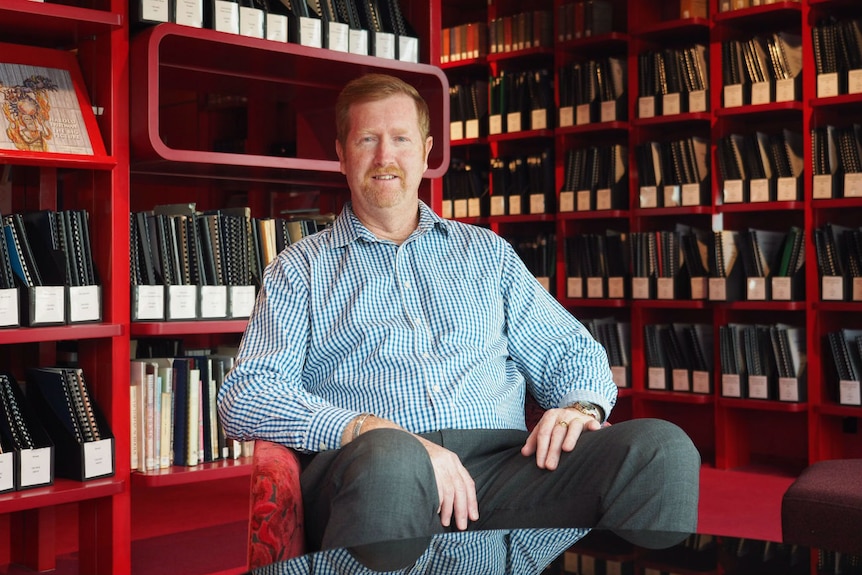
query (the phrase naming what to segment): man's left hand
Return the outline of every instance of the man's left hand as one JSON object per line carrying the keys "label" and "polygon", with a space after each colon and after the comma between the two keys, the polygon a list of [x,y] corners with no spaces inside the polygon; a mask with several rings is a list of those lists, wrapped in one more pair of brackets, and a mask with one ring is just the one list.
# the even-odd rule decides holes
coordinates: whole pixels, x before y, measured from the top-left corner
{"label": "man's left hand", "polygon": [[562,452],[572,452],[582,432],[599,430],[603,426],[596,419],[573,408],[555,408],[545,412],[528,437],[520,452],[525,456],[535,455],[538,468],[556,470]]}

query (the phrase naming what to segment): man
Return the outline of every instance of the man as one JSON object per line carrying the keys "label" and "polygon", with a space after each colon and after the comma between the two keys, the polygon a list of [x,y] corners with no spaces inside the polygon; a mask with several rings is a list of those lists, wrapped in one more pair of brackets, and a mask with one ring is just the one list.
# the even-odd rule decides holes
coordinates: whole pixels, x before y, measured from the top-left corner
{"label": "man", "polygon": [[[446,530],[536,527],[609,527],[640,544],[658,546],[676,543],[696,526],[699,456],[687,436],[670,423],[644,419],[603,426],[617,398],[605,351],[532,277],[509,244],[488,230],[440,219],[417,196],[432,144],[427,106],[413,87],[388,75],[366,75],[347,84],[336,103],[337,154],[352,197],[331,228],[288,247],[268,268],[235,364],[219,394],[219,413],[228,436],[241,439],[259,438],[282,443],[306,455],[301,479],[309,547],[333,548],[399,538],[428,536]],[[527,390],[546,411],[530,434],[525,429],[524,403]]]}

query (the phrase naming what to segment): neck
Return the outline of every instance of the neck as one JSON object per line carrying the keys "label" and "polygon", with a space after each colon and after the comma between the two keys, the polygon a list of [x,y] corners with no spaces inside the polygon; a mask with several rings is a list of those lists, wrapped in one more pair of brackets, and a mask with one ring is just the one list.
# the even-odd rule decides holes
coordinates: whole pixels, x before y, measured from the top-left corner
{"label": "neck", "polygon": [[363,225],[379,239],[391,241],[398,244],[403,243],[418,226],[419,217],[418,202],[412,210],[394,213],[390,210],[383,209],[366,212],[357,211],[357,205],[353,205],[354,213]]}

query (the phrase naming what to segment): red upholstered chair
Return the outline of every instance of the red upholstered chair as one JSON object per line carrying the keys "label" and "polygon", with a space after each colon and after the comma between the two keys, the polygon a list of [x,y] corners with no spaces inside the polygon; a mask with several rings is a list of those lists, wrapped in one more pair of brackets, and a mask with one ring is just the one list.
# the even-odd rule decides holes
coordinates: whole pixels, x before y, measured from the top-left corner
{"label": "red upholstered chair", "polygon": [[[258,439],[255,443],[252,464],[250,500],[250,516],[248,542],[248,563],[250,569],[299,556],[305,553],[305,538],[303,508],[300,486],[300,463],[296,452],[282,445]],[[530,429],[537,423],[543,411],[529,395],[525,407],[526,422]]]}

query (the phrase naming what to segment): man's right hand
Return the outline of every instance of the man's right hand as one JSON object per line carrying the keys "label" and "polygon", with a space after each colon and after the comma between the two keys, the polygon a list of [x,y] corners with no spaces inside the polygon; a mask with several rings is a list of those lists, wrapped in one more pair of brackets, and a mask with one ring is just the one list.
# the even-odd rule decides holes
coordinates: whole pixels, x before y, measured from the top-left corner
{"label": "man's right hand", "polygon": [[468,527],[468,521],[477,521],[479,517],[478,505],[474,481],[456,454],[434,443],[420,437],[419,439],[428,452],[435,474],[440,504],[438,511],[443,527],[449,527],[453,518],[458,529],[463,531]]}

